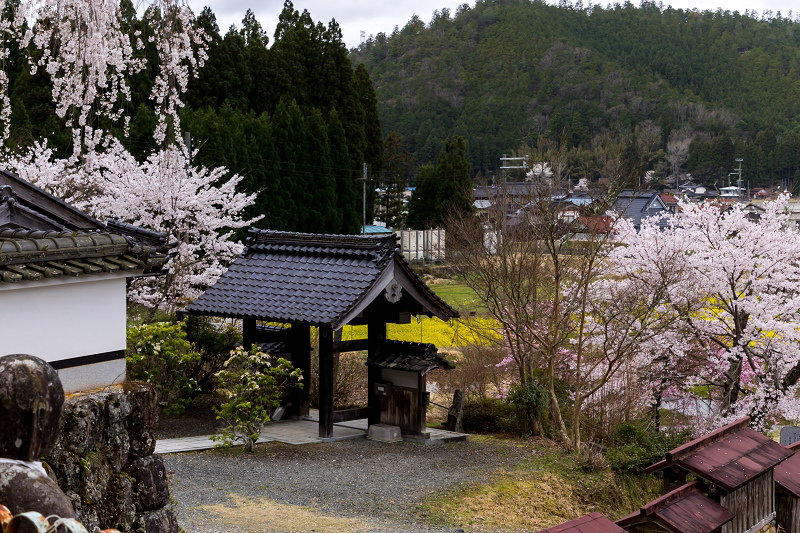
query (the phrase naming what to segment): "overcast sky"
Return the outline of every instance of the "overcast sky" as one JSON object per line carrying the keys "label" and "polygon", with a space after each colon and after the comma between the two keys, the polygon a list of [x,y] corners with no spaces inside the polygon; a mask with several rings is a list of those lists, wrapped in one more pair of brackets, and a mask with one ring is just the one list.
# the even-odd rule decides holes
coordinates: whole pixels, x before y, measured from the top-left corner
{"label": "overcast sky", "polygon": [[[448,7],[453,14],[459,4],[467,3],[473,7],[475,1],[433,0],[298,0],[293,3],[297,10],[307,9],[315,21],[326,23],[334,17],[342,28],[345,44],[350,48],[358,45],[360,41],[360,32],[364,31],[367,36],[381,32],[390,33],[395,26],[403,27],[415,13],[425,22],[429,22],[434,10]],[[283,6],[283,0],[187,0],[198,15],[204,6],[211,6],[223,35],[232,23],[239,27],[246,10],[250,8],[267,31],[271,42],[279,14]],[[719,6],[732,11],[756,10],[760,13],[767,9],[787,15],[790,10],[800,11],[800,5],[786,0],[687,0],[664,1],[664,4],[679,8],[691,8],[716,10]],[[606,0],[596,3],[606,4]],[[638,5],[639,0],[631,0]]]}

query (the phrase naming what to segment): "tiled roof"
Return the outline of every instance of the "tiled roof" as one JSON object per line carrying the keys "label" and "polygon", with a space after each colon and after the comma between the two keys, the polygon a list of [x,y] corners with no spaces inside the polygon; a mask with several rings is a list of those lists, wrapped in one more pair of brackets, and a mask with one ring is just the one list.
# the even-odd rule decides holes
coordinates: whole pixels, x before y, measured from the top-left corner
{"label": "tiled roof", "polygon": [[146,268],[145,262],[129,253],[129,244],[123,236],[107,233],[77,233],[0,229],[0,282],[12,283],[24,280],[35,281],[45,278],[57,278],[63,276],[75,276],[105,272],[142,270]]}
{"label": "tiled roof", "polygon": [[417,372],[423,375],[435,368],[454,369],[454,365],[439,355],[435,345],[427,343],[420,343],[386,340],[381,345],[375,357],[367,361],[365,365],[411,372]]}
{"label": "tiled roof", "polygon": [[640,510],[617,521],[617,525],[626,527],[649,523],[655,523],[673,533],[711,533],[730,521],[734,518],[734,514],[724,507],[700,493],[696,481],[685,485],[643,506]]}
{"label": "tiled roof", "polygon": [[434,294],[411,269],[396,249],[396,235],[364,237],[360,236],[303,234],[252,229],[244,252],[216,282],[186,309],[187,313],[238,318],[247,318],[286,323],[300,323],[340,327],[344,316],[359,304],[390,265],[407,271],[419,292],[430,306],[436,306],[439,316],[457,316],[456,312]]}
{"label": "tiled roof", "polygon": [[626,533],[621,527],[612,522],[597,511],[589,514],[573,520],[540,531],[537,533]]}
{"label": "tiled roof", "polygon": [[729,491],[734,490],[770,469],[793,454],[792,452],[771,439],[749,428],[750,418],[746,417],[729,425],[674,449],[666,454],[666,460],[647,468],[645,472],[653,472],[675,464]]}

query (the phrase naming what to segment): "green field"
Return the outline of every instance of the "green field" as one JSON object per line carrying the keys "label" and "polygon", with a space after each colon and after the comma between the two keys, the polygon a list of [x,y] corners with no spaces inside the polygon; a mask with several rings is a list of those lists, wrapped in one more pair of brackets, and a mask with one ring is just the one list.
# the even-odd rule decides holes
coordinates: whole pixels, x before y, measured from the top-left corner
{"label": "green field", "polygon": [[482,300],[474,291],[461,281],[453,280],[448,280],[447,282],[435,283],[428,286],[441,298],[450,305],[464,314],[463,311],[474,311],[479,315],[485,314],[487,310]]}

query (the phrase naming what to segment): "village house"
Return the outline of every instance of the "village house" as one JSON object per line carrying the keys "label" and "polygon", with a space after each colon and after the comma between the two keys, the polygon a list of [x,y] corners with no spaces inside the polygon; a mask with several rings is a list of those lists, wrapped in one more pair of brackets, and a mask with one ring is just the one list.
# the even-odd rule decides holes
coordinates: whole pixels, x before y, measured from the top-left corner
{"label": "village house", "polygon": [[628,219],[634,226],[637,230],[640,229],[642,220],[649,217],[669,213],[670,211],[658,192],[650,190],[635,190],[628,189],[621,191],[611,206],[611,210],[619,214],[620,217]]}

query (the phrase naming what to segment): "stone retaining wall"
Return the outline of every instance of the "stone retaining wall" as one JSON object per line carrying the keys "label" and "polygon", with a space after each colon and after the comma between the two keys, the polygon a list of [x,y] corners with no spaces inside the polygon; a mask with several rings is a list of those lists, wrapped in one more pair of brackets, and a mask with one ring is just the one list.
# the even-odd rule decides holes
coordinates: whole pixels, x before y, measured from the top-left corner
{"label": "stone retaining wall", "polygon": [[115,528],[124,533],[178,533],[177,519],[169,506],[169,492],[164,464],[159,454],[154,454],[155,440],[153,433],[158,415],[155,391],[148,384],[126,383],[99,392],[81,393],[68,396],[64,404],[60,439],[53,451],[45,460],[52,470],[59,485],[71,502],[79,519],[89,532],[104,528]]}

